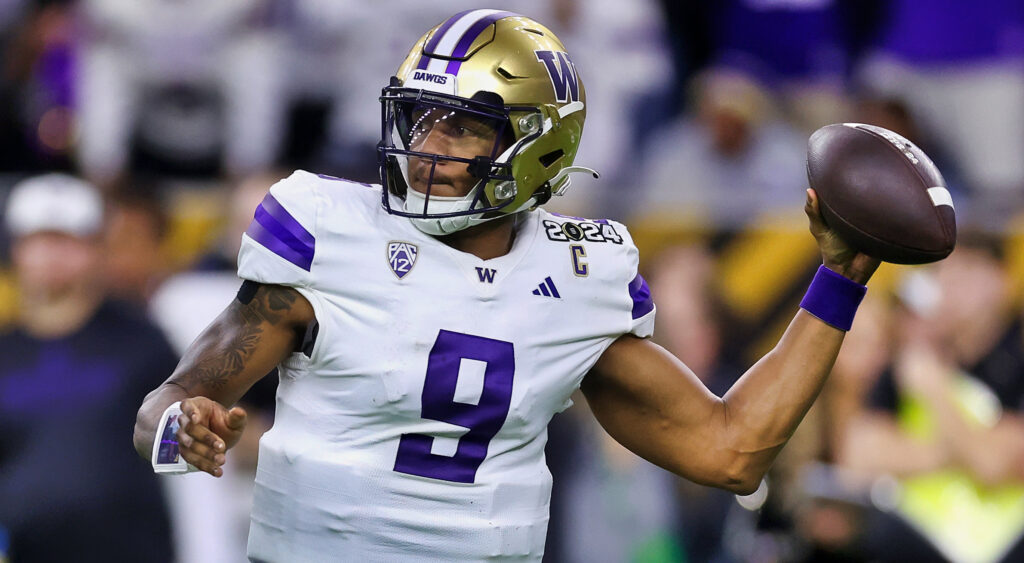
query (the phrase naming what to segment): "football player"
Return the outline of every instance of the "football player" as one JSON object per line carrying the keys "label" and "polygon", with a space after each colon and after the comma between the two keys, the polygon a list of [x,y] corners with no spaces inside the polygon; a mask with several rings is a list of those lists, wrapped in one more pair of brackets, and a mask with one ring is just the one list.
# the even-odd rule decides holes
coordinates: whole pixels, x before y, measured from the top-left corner
{"label": "football player", "polygon": [[147,396],[138,416],[134,444],[148,458],[159,427],[180,405],[179,430],[168,439],[193,467],[219,477],[227,452],[243,432],[246,413],[233,405],[254,382],[278,365],[280,378],[274,427],[262,437],[249,542],[250,557],[259,561],[345,560],[388,561],[540,560],[544,546],[551,484],[543,453],[548,422],[580,387],[607,432],[638,455],[691,480],[741,493],[751,493],[818,394],[877,262],[846,247],[822,223],[812,191],[805,208],[825,261],[802,306],[777,347],[748,371],[723,399],[712,395],[685,365],[650,341],[656,307],[638,270],[638,252],[623,224],[554,215],[538,207],[569,187],[569,173],[592,171],[573,165],[587,110],[583,84],[564,46],[546,27],[524,16],[495,10],[471,10],[450,17],[418,40],[382,95],[381,185],[366,185],[300,171],[274,185],[257,210],[240,248],[239,275],[245,280],[236,299],[194,343],[167,382]]}

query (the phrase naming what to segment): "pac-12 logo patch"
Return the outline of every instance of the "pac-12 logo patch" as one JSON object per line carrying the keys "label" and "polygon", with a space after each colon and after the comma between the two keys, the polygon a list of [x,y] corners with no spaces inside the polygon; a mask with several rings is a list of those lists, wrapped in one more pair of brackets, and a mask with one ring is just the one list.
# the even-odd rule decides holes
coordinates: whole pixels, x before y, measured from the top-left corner
{"label": "pac-12 logo patch", "polygon": [[554,90],[556,101],[563,103],[575,102],[580,100],[580,88],[576,68],[566,52],[539,50],[534,53],[538,60],[545,65]]}
{"label": "pac-12 logo patch", "polygon": [[415,264],[418,253],[418,249],[416,245],[411,243],[398,241],[392,241],[388,243],[387,252],[389,265],[394,274],[400,279],[404,278],[411,270]]}

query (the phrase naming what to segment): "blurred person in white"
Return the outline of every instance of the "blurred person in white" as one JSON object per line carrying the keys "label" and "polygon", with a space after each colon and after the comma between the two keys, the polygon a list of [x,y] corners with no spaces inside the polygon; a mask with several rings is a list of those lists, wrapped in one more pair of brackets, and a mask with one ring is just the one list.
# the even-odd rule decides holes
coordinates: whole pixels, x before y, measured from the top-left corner
{"label": "blurred person in white", "polygon": [[104,237],[105,265],[104,269],[105,285],[110,295],[145,307],[151,296],[170,269],[162,247],[167,229],[167,216],[155,194],[145,188],[132,191],[114,194],[108,201],[108,217]]}
{"label": "blurred person in white", "polygon": [[73,2],[69,0],[0,0],[0,170],[21,172],[70,168],[70,148],[73,131],[74,90],[72,76],[74,70],[73,49],[74,33]]}
{"label": "blurred person in white", "polygon": [[1000,203],[1011,197],[1019,202],[1024,190],[1024,109],[1024,4],[1017,0],[980,0],[969,2],[918,0],[893,0],[885,3],[880,26],[872,51],[858,72],[859,78],[869,87],[885,95],[898,96],[906,101],[923,128],[955,157],[969,187],[983,197]]}
{"label": "blurred person in white", "polygon": [[[176,559],[182,563],[197,561],[213,563],[229,563],[245,560],[249,520],[259,438],[272,422],[274,378],[267,377],[242,398],[242,402],[250,414],[250,430],[234,450],[238,454],[228,459],[221,482],[203,478],[199,473],[162,480],[166,488],[174,526]],[[266,194],[267,187],[280,178],[269,173],[252,176],[237,184],[227,203],[224,229],[215,246],[189,270],[170,277],[156,290],[150,302],[150,314],[167,336],[178,355],[182,355],[189,345],[216,317],[237,292],[240,281],[236,272],[241,237],[252,220],[253,212]],[[183,308],[180,303],[189,303],[189,307]]]}
{"label": "blurred person in white", "polygon": [[[136,133],[173,159],[183,161],[205,157],[223,147],[223,170],[236,177],[265,169],[274,162],[283,135],[285,71],[282,40],[277,31],[261,19],[272,0],[220,0],[213,2],[194,0],[83,0],[80,7],[85,27],[80,47],[79,96],[80,140],[78,158],[86,176],[104,184],[117,180],[128,167],[132,140]],[[219,120],[159,106],[139,132],[141,116],[172,88],[207,93],[221,104]]]}
{"label": "blurred person in white", "polygon": [[685,115],[655,138],[643,162],[644,177],[639,184],[638,205],[632,212],[638,219],[663,217],[676,222],[680,217],[695,222],[708,222],[726,228],[742,227],[762,213],[796,209],[802,196],[801,186],[806,185],[805,166],[806,141],[800,133],[776,117],[771,94],[750,76],[734,69],[718,68],[706,72],[694,80],[695,115]]}
{"label": "blurred person in white", "polygon": [[948,560],[976,562],[1019,561],[1024,557],[1024,346],[1020,319],[1011,306],[1011,283],[1002,260],[1000,241],[988,235],[962,234],[953,255],[934,267],[911,274],[899,292],[904,308],[899,311],[893,363],[879,378],[869,396],[867,410],[852,419],[839,456],[845,466],[871,476],[892,475],[899,481],[899,493],[881,503],[893,513],[876,512],[865,533],[867,554],[879,561]]}
{"label": "blurred person in white", "polygon": [[27,179],[13,187],[5,211],[6,226],[12,237],[11,257],[20,295],[19,315],[15,326],[0,335],[0,483],[0,528],[8,528],[11,561],[171,561],[173,556],[165,504],[158,483],[147,464],[135,458],[130,450],[98,437],[123,435],[132,424],[134,405],[177,359],[160,332],[137,310],[105,298],[101,280],[102,257],[100,237],[104,217],[102,200],[94,187],[70,176],[53,174]]}

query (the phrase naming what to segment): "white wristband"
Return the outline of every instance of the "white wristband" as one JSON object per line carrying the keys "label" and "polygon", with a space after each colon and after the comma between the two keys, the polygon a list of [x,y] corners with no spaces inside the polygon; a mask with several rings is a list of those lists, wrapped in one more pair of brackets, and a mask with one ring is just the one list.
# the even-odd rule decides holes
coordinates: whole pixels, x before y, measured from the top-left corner
{"label": "white wristband", "polygon": [[152,450],[151,461],[155,473],[162,474],[183,474],[199,470],[187,462],[180,454],[177,433],[179,427],[178,416],[182,414],[181,402],[179,401],[169,406],[161,415]]}

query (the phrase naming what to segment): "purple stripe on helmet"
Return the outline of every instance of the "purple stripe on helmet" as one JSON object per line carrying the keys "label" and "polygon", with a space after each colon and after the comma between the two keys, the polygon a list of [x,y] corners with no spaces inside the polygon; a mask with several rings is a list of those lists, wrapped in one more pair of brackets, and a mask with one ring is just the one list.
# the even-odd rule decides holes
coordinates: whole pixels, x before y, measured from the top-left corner
{"label": "purple stripe on helmet", "polygon": [[272,194],[268,193],[263,200],[257,210],[257,216],[261,208],[274,219],[296,239],[303,244],[311,248],[315,245],[315,239],[302,224],[297,221],[273,196]]}
{"label": "purple stripe on helmet", "polygon": [[289,262],[305,270],[310,271],[314,252],[312,247],[296,249],[292,247],[280,238],[281,231],[273,228],[268,228],[262,224],[258,220],[254,220],[247,229],[246,234],[263,246]]}
{"label": "purple stripe on helmet", "polygon": [[424,46],[422,55],[418,63],[417,68],[424,71],[429,65],[430,57],[426,53],[434,53],[434,51],[444,35],[459,19],[475,10],[471,9],[456,14],[446,20],[431,37],[430,41]]}
{"label": "purple stripe on helmet", "polygon": [[641,275],[637,274],[628,287],[633,302],[632,313],[632,319],[635,320],[651,312],[654,308],[654,303],[647,284]]}
{"label": "purple stripe on helmet", "polygon": [[[484,30],[495,22],[506,17],[515,16],[520,15],[512,12],[503,11],[494,13],[482,18],[470,27],[462,36],[456,46],[451,55],[451,59],[459,59],[465,57],[469,48],[476,39]],[[462,61],[456,60],[451,60],[448,65],[445,72],[449,74],[457,75],[459,71]]]}

